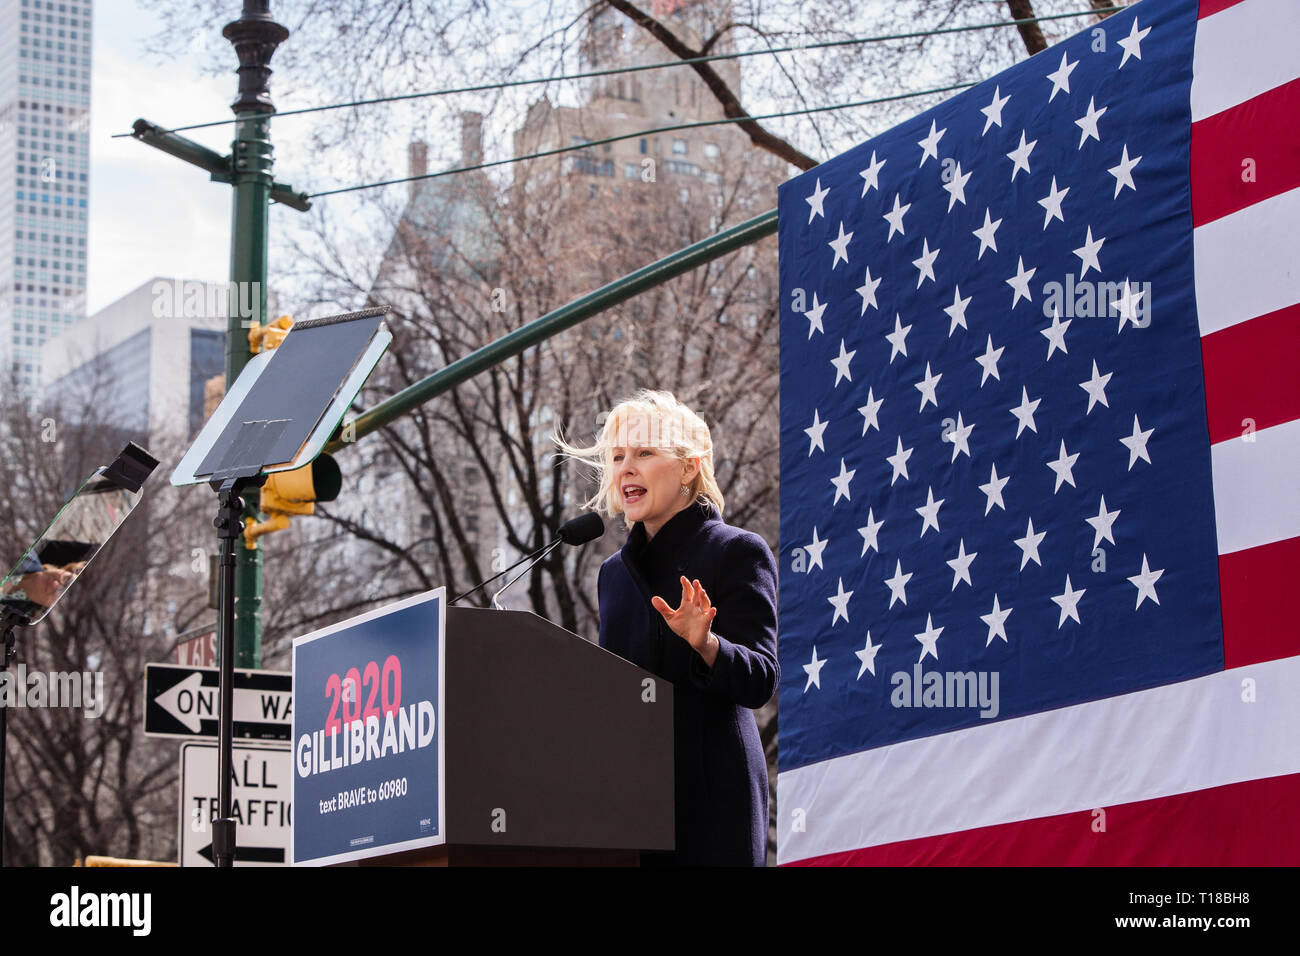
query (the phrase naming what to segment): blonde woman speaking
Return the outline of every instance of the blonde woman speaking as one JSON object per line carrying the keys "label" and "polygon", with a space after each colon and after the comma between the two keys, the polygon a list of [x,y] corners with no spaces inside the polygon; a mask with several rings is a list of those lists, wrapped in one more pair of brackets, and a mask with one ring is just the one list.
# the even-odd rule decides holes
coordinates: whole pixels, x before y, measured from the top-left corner
{"label": "blonde woman speaking", "polygon": [[676,852],[645,855],[644,864],[764,866],[768,825],[768,781],[765,758],[753,712],[770,700],[778,683],[776,564],[762,537],[723,522],[723,496],[714,477],[713,444],[707,424],[669,392],[642,390],[611,410],[594,445],[581,448],[555,437],[563,452],[596,468],[600,490],[586,505],[610,518],[622,513],[629,534],[623,547],[601,565],[598,580],[600,646],[674,683]]}

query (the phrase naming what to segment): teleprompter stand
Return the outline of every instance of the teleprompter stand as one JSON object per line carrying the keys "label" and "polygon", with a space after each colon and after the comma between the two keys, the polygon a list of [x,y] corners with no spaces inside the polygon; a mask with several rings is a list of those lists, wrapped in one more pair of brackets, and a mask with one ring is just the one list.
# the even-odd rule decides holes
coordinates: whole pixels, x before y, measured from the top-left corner
{"label": "teleprompter stand", "polygon": [[220,542],[218,639],[219,653],[219,720],[218,817],[212,823],[212,847],[215,866],[223,867],[233,866],[236,841],[236,822],[231,815],[233,744],[233,666],[235,654],[235,585],[236,565],[235,542],[243,533],[244,493],[265,483],[264,475],[225,478],[218,487],[218,512],[213,521]]}
{"label": "teleprompter stand", "polygon": [[244,534],[245,495],[264,484],[268,474],[307,467],[321,452],[392,338],[382,322],[387,306],[297,323],[276,350],[257,354],[245,367],[173,473],[172,485],[209,483],[218,494],[218,511],[213,523],[220,541],[218,638],[219,654],[218,809],[213,825],[213,861],[217,867],[232,867],[235,861],[237,823],[231,814],[233,751],[233,674],[235,653],[236,541]]}
{"label": "teleprompter stand", "polygon": [[[110,465],[97,468],[79,487],[0,584],[0,634],[4,643],[0,653],[0,679],[8,696],[23,692],[23,688],[9,686],[8,664],[16,657],[16,628],[32,627],[41,621],[71,588],[85,568],[140,501],[141,488],[158,463],[146,450],[130,441]],[[7,716],[9,700],[0,701],[0,867],[4,858],[5,808],[5,785],[7,773]]]}

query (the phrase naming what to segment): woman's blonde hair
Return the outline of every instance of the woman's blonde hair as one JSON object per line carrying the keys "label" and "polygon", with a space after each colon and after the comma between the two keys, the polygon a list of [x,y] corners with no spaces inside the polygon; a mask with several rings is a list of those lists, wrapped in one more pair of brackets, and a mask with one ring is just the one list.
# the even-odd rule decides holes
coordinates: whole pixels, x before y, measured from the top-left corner
{"label": "woman's blonde hair", "polygon": [[[622,513],[620,498],[614,488],[613,448],[619,445],[620,429],[625,439],[621,444],[639,447],[654,447],[667,452],[682,463],[698,457],[701,466],[688,486],[688,499],[692,505],[713,505],[721,517],[724,507],[724,498],[715,478],[712,441],[709,428],[703,419],[669,392],[642,388],[632,397],[619,402],[605,417],[601,431],[594,444],[583,447],[571,444],[558,432],[552,436],[562,455],[588,465],[598,486],[598,492],[581,506],[611,518]],[[631,430],[627,428],[628,421],[635,418],[639,420]]]}

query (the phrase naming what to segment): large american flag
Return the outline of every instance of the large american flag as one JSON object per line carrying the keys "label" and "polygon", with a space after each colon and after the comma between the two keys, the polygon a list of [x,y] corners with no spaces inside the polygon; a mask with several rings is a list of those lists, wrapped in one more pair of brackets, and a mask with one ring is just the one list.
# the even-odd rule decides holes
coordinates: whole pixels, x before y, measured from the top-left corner
{"label": "large american flag", "polygon": [[782,561],[778,839],[780,863],[1234,864],[1300,861],[1300,647],[1296,600],[1300,539],[1300,4],[1295,0],[1145,0],[780,187]]}

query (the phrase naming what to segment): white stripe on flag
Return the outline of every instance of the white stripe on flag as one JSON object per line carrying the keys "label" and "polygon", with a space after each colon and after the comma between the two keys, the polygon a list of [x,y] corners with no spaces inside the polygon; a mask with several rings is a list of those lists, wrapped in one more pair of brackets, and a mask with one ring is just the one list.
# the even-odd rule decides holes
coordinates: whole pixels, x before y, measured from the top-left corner
{"label": "white stripe on flag", "polygon": [[1300,58],[1296,52],[1297,39],[1300,35],[1300,4],[1293,0],[1246,0],[1199,21],[1196,34],[1191,91],[1192,122],[1215,114],[1300,77]]}
{"label": "white stripe on flag", "polygon": [[1211,447],[1215,511],[1219,554],[1227,554],[1278,541],[1300,536],[1300,419],[1255,431],[1252,442],[1238,436]]}
{"label": "white stripe on flag", "polygon": [[[1225,671],[1148,690],[932,736],[836,758],[781,773],[778,778],[778,862],[785,863],[860,848],[1197,791],[1223,785],[1300,772],[1300,694],[1300,656]],[[1242,680],[1255,681],[1254,701],[1244,702]],[[797,810],[806,830],[791,832]]]}
{"label": "white stripe on flag", "polygon": [[1194,264],[1198,319],[1202,336],[1300,302],[1300,261],[1295,244],[1296,223],[1300,222],[1300,189],[1289,190],[1194,229]]}

